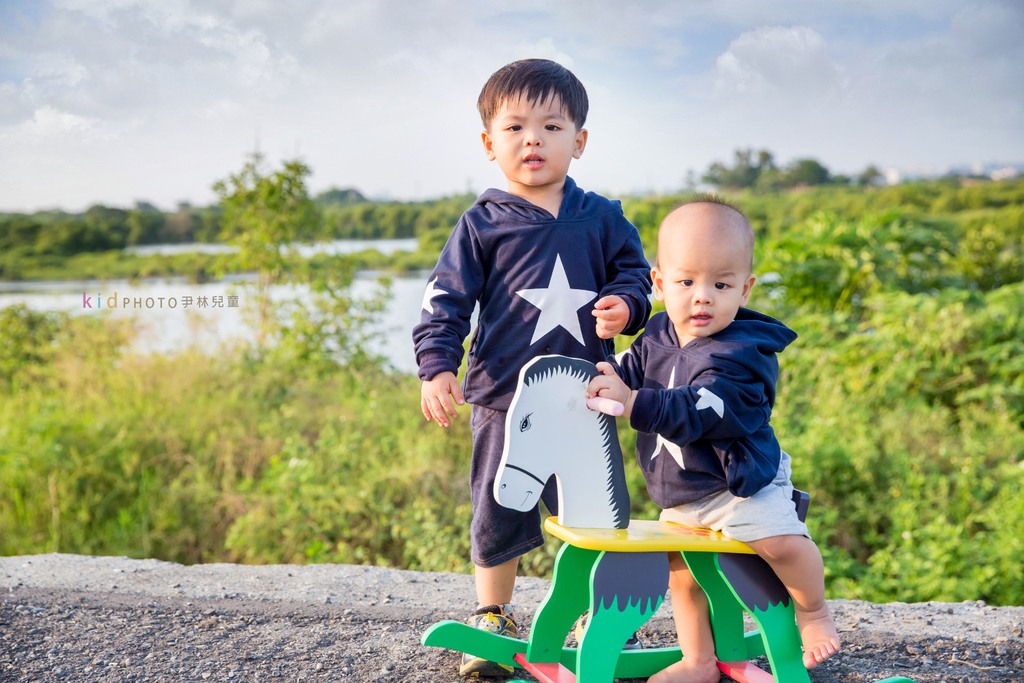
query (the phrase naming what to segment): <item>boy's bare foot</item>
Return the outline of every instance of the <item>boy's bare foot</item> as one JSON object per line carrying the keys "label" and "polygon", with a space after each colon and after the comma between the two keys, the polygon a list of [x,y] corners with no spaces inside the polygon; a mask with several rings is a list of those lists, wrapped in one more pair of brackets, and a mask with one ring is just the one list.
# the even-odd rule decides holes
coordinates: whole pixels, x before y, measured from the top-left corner
{"label": "boy's bare foot", "polygon": [[718,683],[720,679],[720,673],[715,661],[702,662],[685,658],[669,666],[648,679],[648,683]]}
{"label": "boy's bare foot", "polygon": [[813,668],[837,652],[841,646],[835,624],[826,604],[822,609],[811,612],[796,611],[796,621],[803,645],[803,663],[807,669]]}

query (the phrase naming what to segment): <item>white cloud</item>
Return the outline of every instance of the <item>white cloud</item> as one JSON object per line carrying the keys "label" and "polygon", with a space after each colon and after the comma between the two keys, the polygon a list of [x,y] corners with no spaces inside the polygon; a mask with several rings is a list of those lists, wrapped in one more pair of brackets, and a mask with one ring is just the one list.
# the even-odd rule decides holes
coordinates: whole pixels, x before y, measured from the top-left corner
{"label": "white cloud", "polygon": [[545,37],[539,40],[517,43],[515,51],[525,59],[530,58],[547,59],[555,61],[571,70],[575,68],[574,59],[556,46],[554,40],[550,37]]}
{"label": "white cloud", "polygon": [[229,98],[221,98],[203,109],[201,114],[203,118],[210,120],[230,120],[235,119],[244,115],[245,108],[237,102]]}
{"label": "white cloud", "polygon": [[34,111],[31,119],[20,124],[14,134],[23,141],[34,142],[44,140],[50,140],[73,135],[78,136],[92,132],[95,128],[95,121],[90,119],[66,112],[60,111],[50,106],[44,106]]}
{"label": "white cloud", "polygon": [[830,58],[825,41],[817,31],[807,26],[782,27],[778,26],[766,26],[741,34],[716,61],[715,91],[720,96],[797,98],[802,101],[840,88],[842,79],[841,69]]}
{"label": "white cloud", "polygon": [[22,88],[10,82],[0,82],[0,127],[19,122],[30,116],[33,110],[31,100]]}

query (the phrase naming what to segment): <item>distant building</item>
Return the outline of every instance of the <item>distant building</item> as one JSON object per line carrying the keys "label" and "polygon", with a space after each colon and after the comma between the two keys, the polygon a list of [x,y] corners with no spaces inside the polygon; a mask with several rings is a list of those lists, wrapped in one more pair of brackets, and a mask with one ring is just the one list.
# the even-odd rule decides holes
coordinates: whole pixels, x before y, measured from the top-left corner
{"label": "distant building", "polygon": [[1024,163],[987,163],[976,161],[969,164],[965,164],[949,167],[931,167],[887,168],[882,172],[887,184],[894,185],[911,180],[932,179],[947,176],[953,176],[983,178],[989,178],[994,181],[1002,180],[1024,175]]}
{"label": "distant building", "polygon": [[1021,174],[1020,168],[1012,166],[1005,166],[1005,167],[991,171],[988,176],[994,181],[998,181],[1015,177]]}

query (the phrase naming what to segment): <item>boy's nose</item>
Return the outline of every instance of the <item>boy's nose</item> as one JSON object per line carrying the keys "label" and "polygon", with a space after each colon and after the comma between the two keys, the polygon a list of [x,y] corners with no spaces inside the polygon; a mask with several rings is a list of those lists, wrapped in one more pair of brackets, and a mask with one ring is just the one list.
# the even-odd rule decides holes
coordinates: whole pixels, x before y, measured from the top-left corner
{"label": "boy's nose", "polygon": [[702,288],[695,288],[693,298],[694,303],[707,304],[711,303],[712,297],[710,291]]}

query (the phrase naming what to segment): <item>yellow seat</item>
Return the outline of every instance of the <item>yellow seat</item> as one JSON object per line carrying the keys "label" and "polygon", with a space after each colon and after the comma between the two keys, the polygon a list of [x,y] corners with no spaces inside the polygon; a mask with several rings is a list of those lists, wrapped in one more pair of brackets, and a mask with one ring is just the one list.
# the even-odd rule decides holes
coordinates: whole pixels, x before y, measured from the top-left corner
{"label": "yellow seat", "polygon": [[676,551],[721,552],[754,554],[753,550],[745,543],[728,538],[716,531],[694,528],[669,522],[646,520],[631,520],[627,529],[604,529],[565,527],[558,524],[556,516],[545,519],[545,529],[556,537],[579,548],[602,551],[629,552]]}

